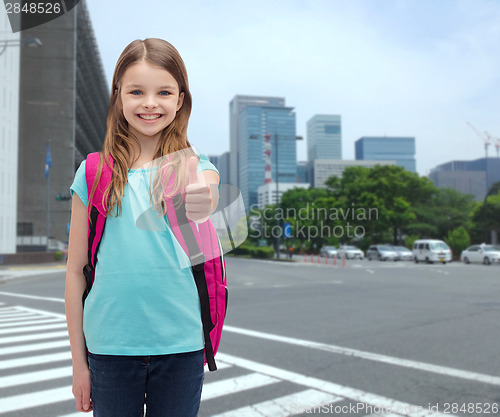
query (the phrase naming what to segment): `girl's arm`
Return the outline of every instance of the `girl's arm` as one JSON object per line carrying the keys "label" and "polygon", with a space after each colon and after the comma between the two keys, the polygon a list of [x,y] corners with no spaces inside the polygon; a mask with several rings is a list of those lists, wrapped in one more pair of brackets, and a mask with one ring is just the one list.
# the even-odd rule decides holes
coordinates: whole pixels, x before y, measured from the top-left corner
{"label": "girl's arm", "polygon": [[77,194],[73,192],[72,208],[69,239],[65,294],[65,309],[71,349],[73,366],[73,391],[76,401],[77,411],[91,411],[90,396],[90,374],[87,359],[87,354],[83,331],[83,312],[82,297],[85,287],[85,278],[83,274],[83,267],[87,264],[88,226],[87,209]]}

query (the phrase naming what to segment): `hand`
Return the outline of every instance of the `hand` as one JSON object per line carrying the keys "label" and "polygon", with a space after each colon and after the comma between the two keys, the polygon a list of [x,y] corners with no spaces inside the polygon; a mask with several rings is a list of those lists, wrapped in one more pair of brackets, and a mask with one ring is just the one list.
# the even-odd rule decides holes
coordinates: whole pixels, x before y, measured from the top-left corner
{"label": "hand", "polygon": [[87,365],[81,369],[73,367],[73,384],[72,391],[76,401],[76,407],[77,411],[84,412],[91,412],[93,409],[92,404],[90,399],[91,387],[91,381],[90,372]]}
{"label": "hand", "polygon": [[210,187],[206,185],[205,181],[202,175],[197,175],[197,169],[198,161],[196,157],[192,156],[187,162],[188,182],[186,188],[186,201],[185,205],[186,211],[186,215],[189,220],[202,223],[208,220],[209,216],[212,212],[212,199]]}

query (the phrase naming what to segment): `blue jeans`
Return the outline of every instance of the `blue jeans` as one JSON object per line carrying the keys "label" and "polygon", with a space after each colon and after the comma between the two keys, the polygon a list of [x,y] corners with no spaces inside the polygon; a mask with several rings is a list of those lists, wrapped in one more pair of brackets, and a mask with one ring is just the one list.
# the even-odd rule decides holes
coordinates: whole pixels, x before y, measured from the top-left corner
{"label": "blue jeans", "polygon": [[196,417],[198,413],[204,377],[204,350],[199,351],[167,355],[143,356],[124,356],[89,354],[89,365],[91,376],[91,395],[94,417],[144,417],[144,404],[146,404],[146,417]]}

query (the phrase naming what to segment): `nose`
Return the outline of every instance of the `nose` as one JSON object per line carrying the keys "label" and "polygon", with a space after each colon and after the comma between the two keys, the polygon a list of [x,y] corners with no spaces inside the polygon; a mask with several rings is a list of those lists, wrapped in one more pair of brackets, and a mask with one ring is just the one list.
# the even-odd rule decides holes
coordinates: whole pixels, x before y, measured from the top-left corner
{"label": "nose", "polygon": [[143,104],[144,108],[149,109],[153,109],[157,107],[158,105],[155,94],[148,94],[144,96],[144,102]]}

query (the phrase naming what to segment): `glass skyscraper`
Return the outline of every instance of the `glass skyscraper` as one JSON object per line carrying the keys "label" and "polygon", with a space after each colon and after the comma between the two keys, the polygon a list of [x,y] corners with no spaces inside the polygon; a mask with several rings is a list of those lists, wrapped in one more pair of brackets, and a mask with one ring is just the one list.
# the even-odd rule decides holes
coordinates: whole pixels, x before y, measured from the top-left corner
{"label": "glass skyscraper", "polygon": [[229,105],[230,138],[229,172],[229,177],[230,183],[238,187],[240,186],[239,173],[239,165],[240,143],[241,139],[239,136],[239,116],[241,111],[248,105],[259,106],[263,106],[265,105],[277,107],[285,107],[285,99],[281,97],[251,96],[241,95],[236,95],[231,101]]}
{"label": "glass skyscraper", "polygon": [[416,172],[415,147],[415,137],[362,137],[355,142],[355,156],[356,160],[394,160],[398,166],[401,166],[411,172]]}
{"label": "glass skyscraper", "polygon": [[342,159],[342,140],[341,117],[340,115],[315,115],[307,121],[307,145],[308,161],[312,161],[318,159]]}
{"label": "glass skyscraper", "polygon": [[239,123],[238,138],[239,163],[237,168],[239,180],[239,185],[247,211],[254,205],[258,205],[258,187],[264,183],[265,177],[265,159],[264,150],[266,134],[270,134],[271,150],[271,175],[274,183],[278,177],[279,183],[287,183],[296,182],[297,171],[296,152],[296,116],[292,107],[265,105],[247,105],[240,112],[238,116]]}

